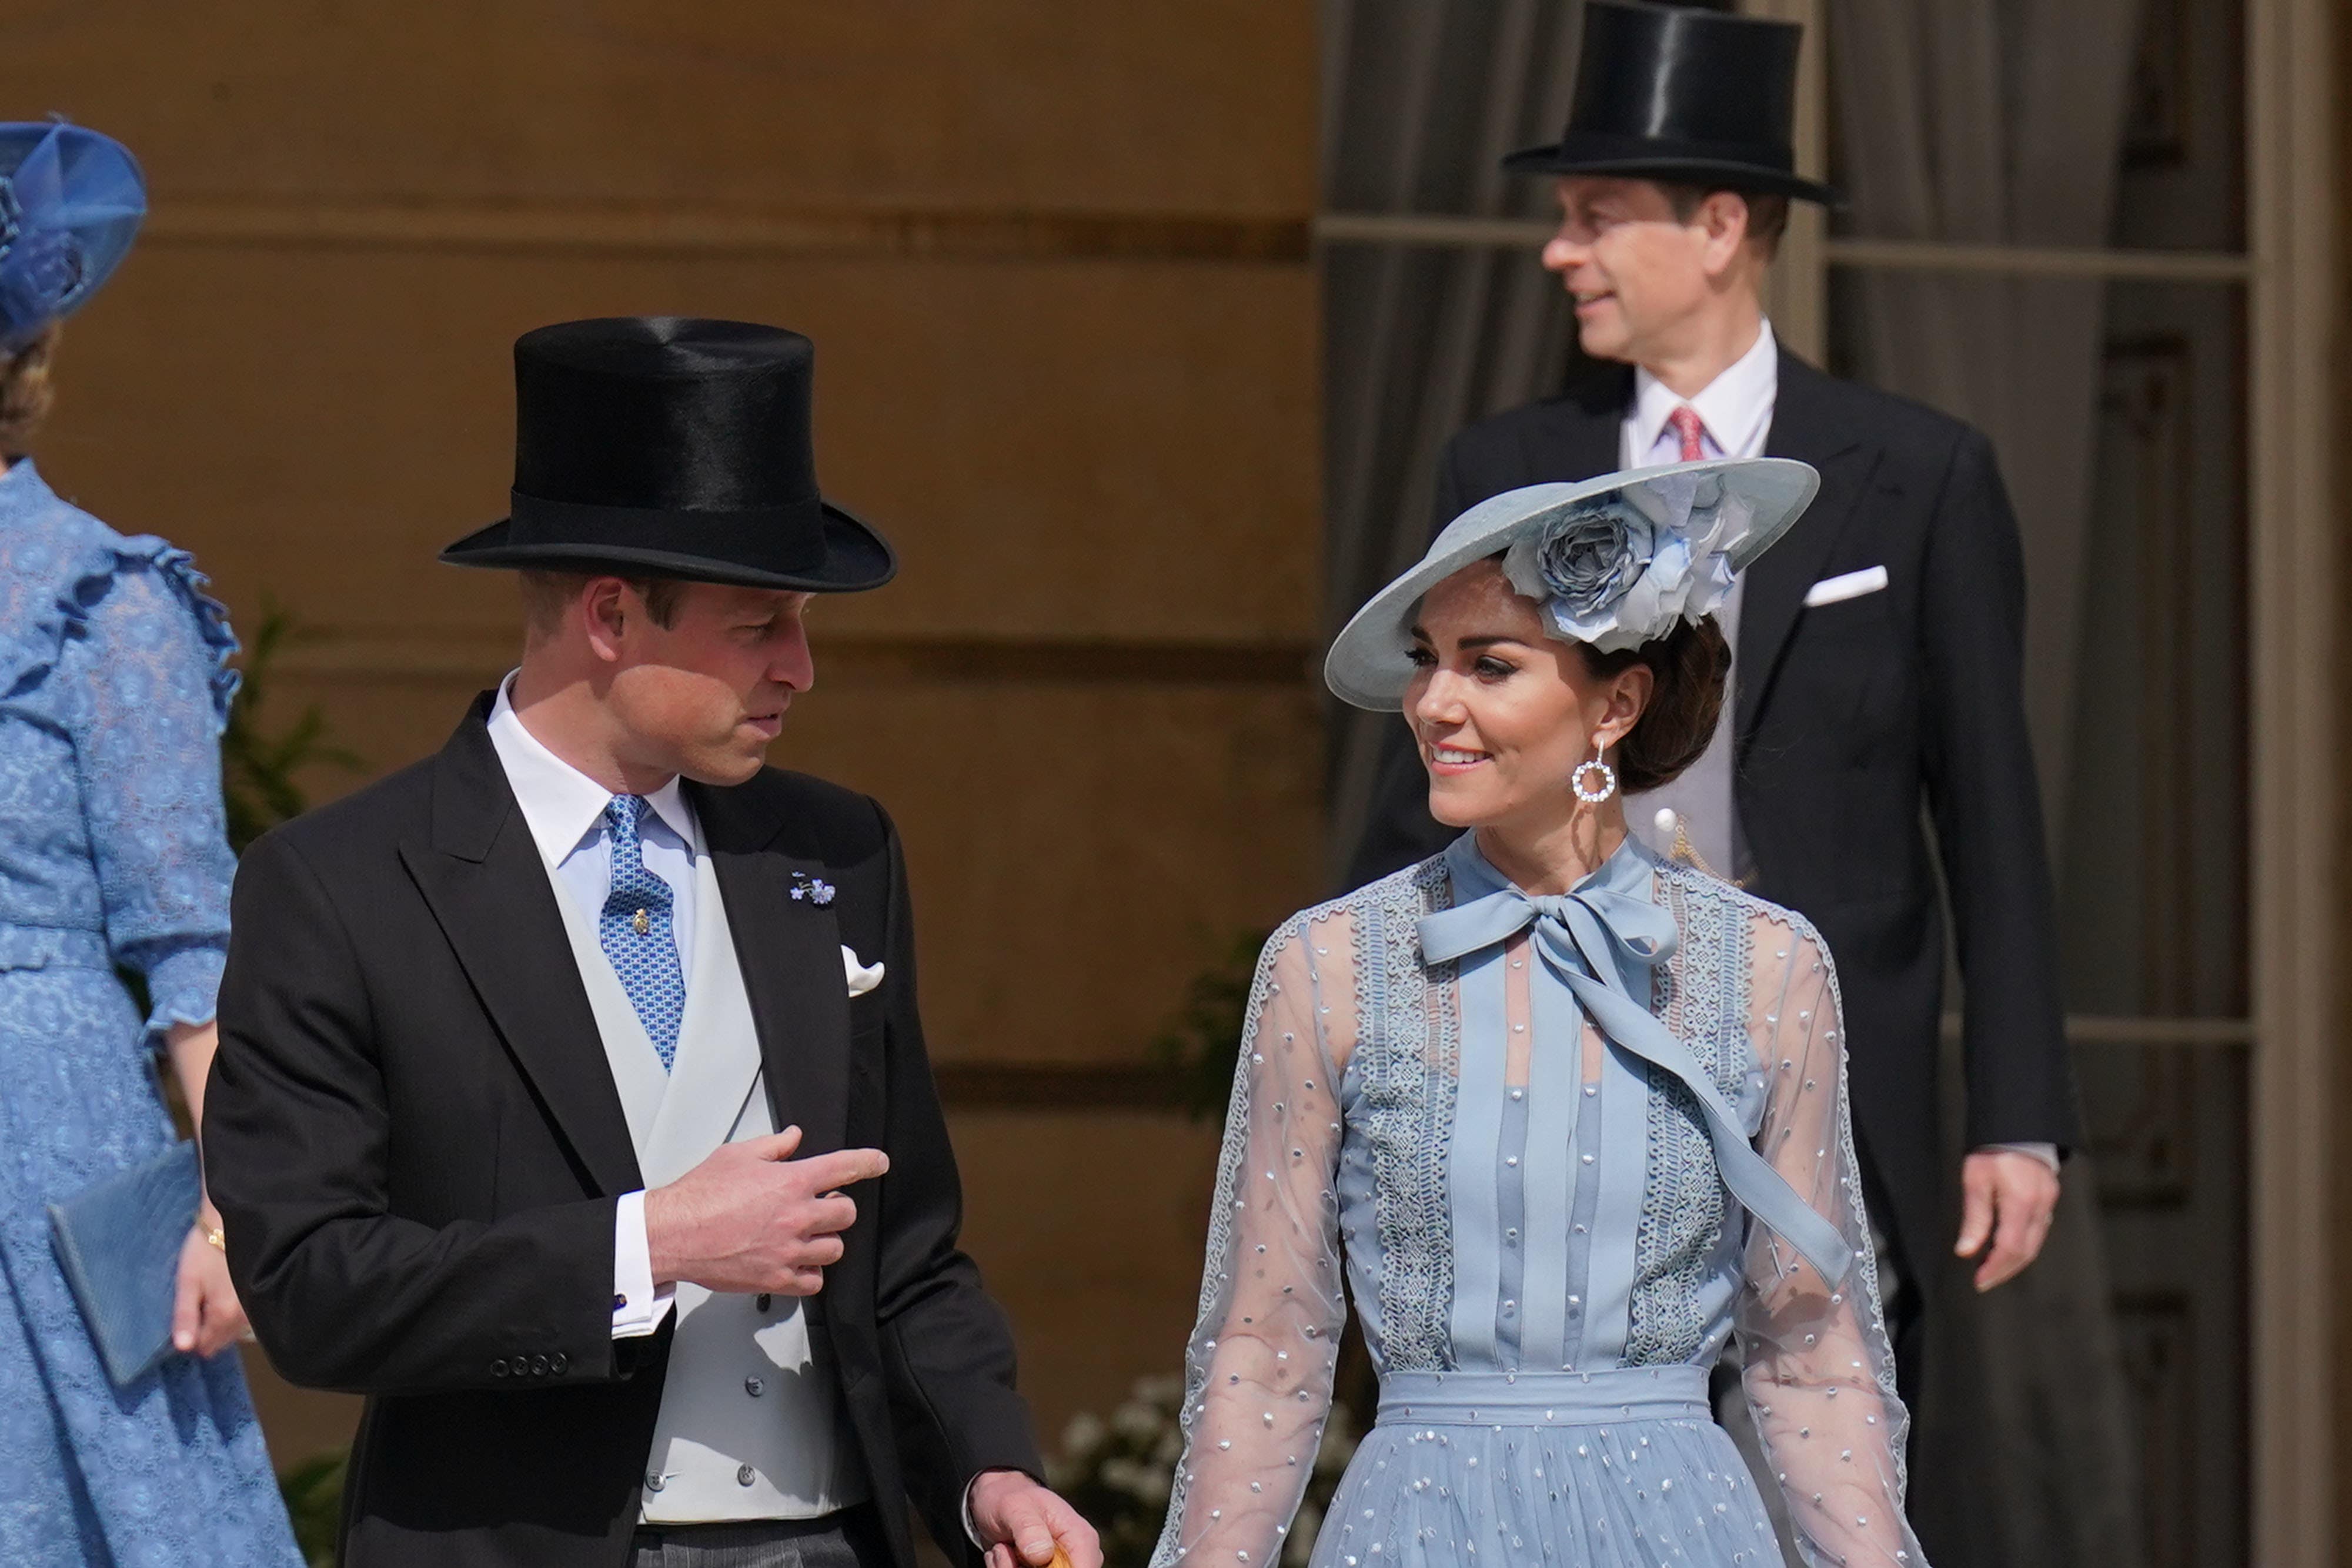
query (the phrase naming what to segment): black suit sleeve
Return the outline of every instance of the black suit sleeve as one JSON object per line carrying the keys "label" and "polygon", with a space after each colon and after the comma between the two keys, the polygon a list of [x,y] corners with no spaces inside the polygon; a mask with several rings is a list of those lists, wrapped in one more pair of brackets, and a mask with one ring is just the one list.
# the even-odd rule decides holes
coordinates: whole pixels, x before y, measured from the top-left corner
{"label": "black suit sleeve", "polygon": [[890,904],[887,941],[888,1004],[885,1023],[888,1173],[878,1184],[879,1276],[876,1306],[894,1418],[914,1498],[936,1539],[952,1552],[967,1550],[961,1511],[968,1484],[983,1469],[1017,1469],[1041,1478],[1044,1470],[1026,1404],[1015,1391],[1015,1344],[1005,1315],[982,1289],[977,1267],[958,1247],[962,1201],[959,1174],[925,1047],[917,995],[912,912],[900,843],[885,813]]}
{"label": "black suit sleeve", "polygon": [[2011,1142],[2048,1142],[2071,1149],[2082,1141],[2073,1074],[2064,1040],[2058,944],[2041,806],[2022,699],[2025,581],[2019,530],[1987,439],[1971,430],[1958,446],[1932,524],[1924,564],[1922,653],[1926,668],[1925,757],[1927,789],[1951,902],[1963,988],[1968,1147]]}
{"label": "black suit sleeve", "polygon": [[281,1375],[298,1385],[372,1395],[548,1385],[551,1376],[499,1377],[514,1356],[548,1357],[559,1381],[609,1379],[617,1374],[610,1316],[615,1202],[608,1197],[529,1210],[495,1220],[428,1227],[389,1212],[390,1107],[374,1046],[366,980],[341,915],[317,874],[281,834],[249,849],[234,883],[232,945],[219,1000],[220,1040],[205,1098],[202,1144],[209,1191],[222,1213],[231,1276],[260,1343]]}

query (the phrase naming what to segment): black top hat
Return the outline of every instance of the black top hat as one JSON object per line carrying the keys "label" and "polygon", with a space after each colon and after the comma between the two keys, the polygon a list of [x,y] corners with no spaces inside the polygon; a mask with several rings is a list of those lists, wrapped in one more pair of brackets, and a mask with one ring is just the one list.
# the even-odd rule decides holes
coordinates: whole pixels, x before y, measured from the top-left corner
{"label": "black top hat", "polygon": [[530,331],[516,341],[517,440],[510,516],[447,547],[441,559],[467,566],[604,570],[772,589],[841,592],[881,587],[896,573],[895,553],[879,533],[819,493],[811,437],[814,345],[806,337],[779,328],[724,320],[660,317],[601,319],[556,324]]}
{"label": "black top hat", "polygon": [[1798,25],[1682,6],[1587,0],[1570,118],[1559,143],[1512,152],[1503,163],[1511,172],[1602,174],[1727,188],[1835,204],[1841,199],[1830,187],[1796,174],[1793,144],[1795,83],[1801,29]]}

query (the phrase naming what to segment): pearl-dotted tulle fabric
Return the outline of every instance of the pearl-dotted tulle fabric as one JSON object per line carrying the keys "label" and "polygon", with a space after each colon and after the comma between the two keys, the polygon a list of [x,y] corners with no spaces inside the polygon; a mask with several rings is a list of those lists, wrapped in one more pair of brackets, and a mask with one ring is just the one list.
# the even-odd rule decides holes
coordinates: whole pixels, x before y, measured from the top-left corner
{"label": "pearl-dotted tulle fabric", "polygon": [[[1651,896],[1672,913],[1682,941],[1656,975],[1651,1007],[1738,1107],[1754,1146],[1846,1243],[1854,1261],[1837,1288],[1727,1198],[1690,1092],[1599,1040],[1587,1019],[1543,998],[1540,965],[1522,962],[1508,987],[1470,975],[1481,957],[1426,966],[1415,933],[1420,917],[1475,895],[1440,857],[1292,918],[1268,943],[1256,973],[1220,1166],[1198,1323],[1188,1354],[1187,1443],[1155,1565],[1256,1568],[1280,1561],[1329,1410],[1345,1273],[1384,1388],[1381,1420],[1360,1447],[1317,1539],[1312,1562],[1344,1568],[1492,1562],[1763,1568],[1779,1555],[1755,1485],[1699,1400],[1705,1373],[1734,1331],[1744,1343],[1748,1397],[1805,1554],[1814,1564],[1922,1564],[1901,1510],[1906,1417],[1896,1398],[1851,1132],[1836,976],[1820,937],[1800,918],[1686,868],[1649,862]],[[1525,1263],[1533,1252],[1572,1261],[1545,1315],[1564,1342],[1524,1327],[1539,1282]],[[1494,1407],[1423,1421],[1405,1411],[1434,1392]],[[1680,1395],[1612,1420],[1597,1402],[1652,1389]],[[1521,1234],[1538,1215],[1568,1218],[1574,1239]],[[1474,1170],[1459,1161],[1472,1129],[1487,1160]],[[1565,1145],[1545,1130],[1580,1113]],[[1545,1409],[1542,1388],[1585,1407]],[[1455,1235],[1457,1213],[1483,1228]]]}

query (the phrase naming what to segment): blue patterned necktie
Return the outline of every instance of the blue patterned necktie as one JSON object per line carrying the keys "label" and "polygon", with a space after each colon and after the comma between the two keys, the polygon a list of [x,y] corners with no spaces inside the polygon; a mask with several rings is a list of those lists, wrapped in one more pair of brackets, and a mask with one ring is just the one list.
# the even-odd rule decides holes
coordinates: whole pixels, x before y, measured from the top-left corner
{"label": "blue patterned necktie", "polygon": [[604,813],[610,831],[610,888],[600,920],[600,941],[665,1069],[671,1071],[686,999],[686,988],[673,931],[673,893],[668,883],[644,865],[640,829],[650,804],[640,795],[614,796]]}

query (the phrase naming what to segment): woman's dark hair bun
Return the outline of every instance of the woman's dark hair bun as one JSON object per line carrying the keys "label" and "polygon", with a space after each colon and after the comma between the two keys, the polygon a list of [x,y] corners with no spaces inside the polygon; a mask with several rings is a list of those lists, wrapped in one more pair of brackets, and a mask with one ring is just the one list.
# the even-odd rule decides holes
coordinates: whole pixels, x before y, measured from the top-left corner
{"label": "woman's dark hair bun", "polygon": [[1578,644],[1591,674],[1604,679],[1640,664],[1651,668],[1654,678],[1650,701],[1620,747],[1615,766],[1621,788],[1629,793],[1654,789],[1673,780],[1698,759],[1711,741],[1718,723],[1732,660],[1732,652],[1717,621],[1711,615],[1695,622],[1678,621],[1671,632],[1633,649],[1601,654],[1587,644]]}

